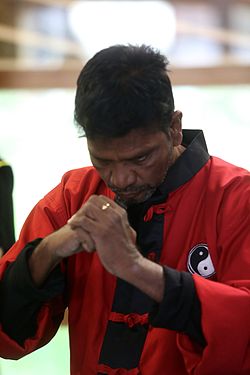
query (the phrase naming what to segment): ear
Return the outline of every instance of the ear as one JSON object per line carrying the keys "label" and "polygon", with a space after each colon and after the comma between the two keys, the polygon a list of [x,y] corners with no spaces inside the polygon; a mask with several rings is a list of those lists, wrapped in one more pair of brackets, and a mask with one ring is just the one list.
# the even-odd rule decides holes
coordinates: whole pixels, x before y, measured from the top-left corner
{"label": "ear", "polygon": [[178,146],[182,144],[183,137],[182,132],[182,112],[180,111],[175,111],[173,114],[170,128],[171,132],[171,135],[174,147]]}

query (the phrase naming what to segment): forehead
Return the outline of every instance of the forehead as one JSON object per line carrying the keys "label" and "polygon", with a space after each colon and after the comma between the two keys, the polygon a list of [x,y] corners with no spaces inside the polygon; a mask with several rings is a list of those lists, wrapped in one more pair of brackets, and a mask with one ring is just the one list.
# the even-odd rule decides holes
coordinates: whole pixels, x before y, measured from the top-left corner
{"label": "forehead", "polygon": [[87,139],[88,147],[90,156],[96,157],[102,159],[118,159],[127,159],[135,157],[147,152],[149,152],[155,148],[159,147],[161,144],[166,142],[167,138],[165,133],[159,130],[153,131],[142,129],[134,129],[124,136],[116,138],[99,137],[95,139]]}

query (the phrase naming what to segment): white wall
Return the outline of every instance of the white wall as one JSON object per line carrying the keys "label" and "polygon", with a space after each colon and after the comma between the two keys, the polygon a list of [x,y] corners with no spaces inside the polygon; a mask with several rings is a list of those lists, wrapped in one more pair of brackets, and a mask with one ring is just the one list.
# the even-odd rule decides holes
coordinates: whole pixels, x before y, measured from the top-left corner
{"label": "white wall", "polygon": [[0,154],[12,165],[15,179],[14,199],[16,223],[16,232],[19,233],[22,223],[35,203],[59,182],[64,172],[71,169],[86,165],[90,163],[86,146],[86,140],[78,137],[77,130],[73,122],[74,94],[71,90],[51,90],[47,91],[8,91],[0,93]]}

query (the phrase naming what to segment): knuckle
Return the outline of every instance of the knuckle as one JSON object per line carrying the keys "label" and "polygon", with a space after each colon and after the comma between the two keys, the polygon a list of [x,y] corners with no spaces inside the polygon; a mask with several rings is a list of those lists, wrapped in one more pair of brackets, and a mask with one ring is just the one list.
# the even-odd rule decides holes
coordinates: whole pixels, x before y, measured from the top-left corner
{"label": "knuckle", "polygon": [[87,202],[92,202],[90,203],[96,202],[96,201],[98,198],[98,196],[94,194],[95,195],[91,195]]}
{"label": "knuckle", "polygon": [[122,220],[123,219],[127,219],[127,212],[123,209],[122,208],[121,215]]}

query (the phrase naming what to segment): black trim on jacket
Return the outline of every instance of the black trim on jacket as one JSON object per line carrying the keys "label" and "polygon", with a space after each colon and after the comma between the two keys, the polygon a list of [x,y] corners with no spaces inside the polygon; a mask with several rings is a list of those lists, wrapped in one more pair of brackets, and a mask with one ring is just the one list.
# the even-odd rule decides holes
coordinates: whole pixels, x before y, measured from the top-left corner
{"label": "black trim on jacket", "polygon": [[[192,277],[189,273],[172,270],[168,267],[164,267],[164,272],[166,283],[163,302],[158,305],[146,295],[130,284],[118,279],[112,308],[112,312],[121,313],[125,315],[149,313],[149,322],[152,326],[172,329],[186,334],[203,346],[206,344],[201,327],[201,308]],[[187,148],[171,167],[168,172],[165,180],[159,187],[150,199],[140,204],[129,206],[127,212],[130,224],[137,233],[137,245],[143,255],[149,259],[154,255],[154,261],[159,261],[163,244],[164,213],[153,214],[149,221],[144,221],[144,216],[150,207],[167,201],[168,194],[187,182],[205,165],[210,158],[202,131],[190,130],[183,130],[183,145]],[[109,321],[107,327],[98,363],[114,368],[121,368],[132,369],[138,366],[149,326],[138,324],[131,327],[125,322],[117,322]],[[115,341],[115,357],[112,345]]]}
{"label": "black trim on jacket", "polygon": [[44,303],[57,296],[63,293],[64,287],[64,279],[59,266],[54,269],[41,288],[39,288],[34,285],[28,266],[28,260],[33,251],[42,239],[37,239],[28,243],[13,263],[10,263],[6,270],[0,285],[1,300],[0,311],[0,317],[3,329],[6,333],[20,345],[23,345],[25,339],[33,337],[37,328],[37,316],[40,309]]}

